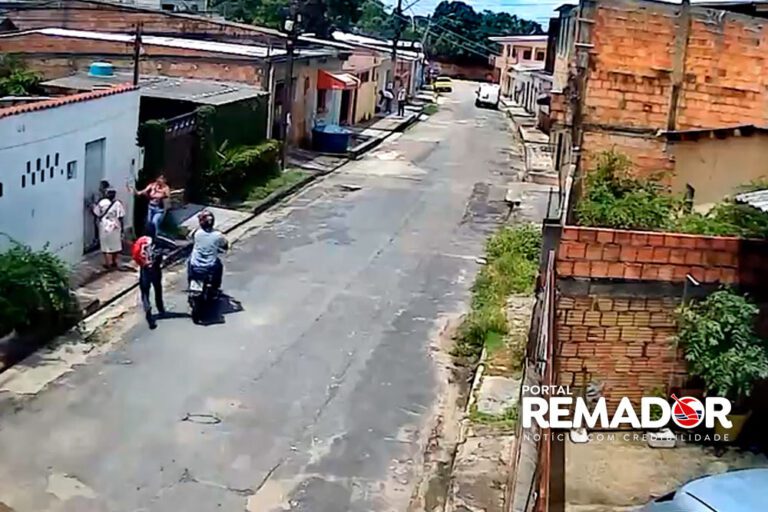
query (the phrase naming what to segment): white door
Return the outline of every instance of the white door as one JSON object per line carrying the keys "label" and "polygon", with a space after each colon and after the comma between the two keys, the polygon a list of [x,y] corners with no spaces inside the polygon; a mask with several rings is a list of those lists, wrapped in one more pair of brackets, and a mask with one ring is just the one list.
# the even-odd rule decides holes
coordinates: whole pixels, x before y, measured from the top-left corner
{"label": "white door", "polygon": [[85,150],[84,181],[84,196],[86,205],[84,213],[84,252],[88,252],[94,249],[98,246],[98,235],[96,219],[90,210],[95,201],[99,200],[99,186],[105,175],[105,139],[103,138],[86,143]]}

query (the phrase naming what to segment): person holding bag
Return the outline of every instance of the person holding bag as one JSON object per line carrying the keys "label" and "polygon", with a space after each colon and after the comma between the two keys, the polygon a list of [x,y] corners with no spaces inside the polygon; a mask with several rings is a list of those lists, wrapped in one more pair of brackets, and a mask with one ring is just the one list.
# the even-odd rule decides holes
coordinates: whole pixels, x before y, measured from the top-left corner
{"label": "person holding bag", "polygon": [[104,268],[109,269],[117,269],[119,256],[122,251],[122,238],[124,227],[125,210],[123,205],[116,197],[116,193],[115,189],[111,188],[106,191],[106,196],[97,202],[93,208],[93,213],[97,219],[100,248],[104,256]]}

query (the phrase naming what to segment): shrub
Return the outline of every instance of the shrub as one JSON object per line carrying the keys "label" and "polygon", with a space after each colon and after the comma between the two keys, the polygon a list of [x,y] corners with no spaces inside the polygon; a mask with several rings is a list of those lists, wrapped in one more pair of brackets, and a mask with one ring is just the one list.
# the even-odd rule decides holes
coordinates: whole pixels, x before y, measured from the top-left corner
{"label": "shrub", "polygon": [[248,191],[244,190],[250,185],[257,185],[276,175],[278,171],[278,161],[280,146],[278,141],[270,140],[256,146],[245,146],[227,149],[226,143],[222,144],[212,161],[203,174],[203,182],[207,196],[225,199],[239,198]]}
{"label": "shrub", "polygon": [[682,216],[676,220],[674,227],[676,231],[685,233],[718,236],[737,236],[749,238],[768,238],[768,216],[760,210],[749,205],[736,203],[731,200],[727,200],[717,204],[707,214],[695,213],[690,213]]}
{"label": "shrub", "polygon": [[0,253],[0,335],[5,335],[15,330],[21,333],[42,330],[56,331],[74,325],[79,318],[77,304],[69,288],[69,273],[63,262],[47,250],[35,251],[26,246],[13,242],[12,246],[4,252]]}
{"label": "shrub", "polygon": [[708,392],[737,401],[749,395],[756,380],[768,377],[768,352],[765,342],[756,336],[754,326],[758,308],[746,298],[724,288],[712,294],[704,300],[680,309],[678,338],[683,348],[692,374],[702,379]]}
{"label": "shrub", "polygon": [[587,174],[585,182],[585,194],[576,207],[576,213],[579,224],[593,226],[623,229],[658,230],[668,228],[680,204],[679,200],[669,194],[661,183],[659,175],[646,179],[630,176],[631,162],[625,155],[612,151],[608,151],[599,155],[596,168]]}
{"label": "shrub", "polygon": [[536,278],[541,247],[541,233],[535,226],[528,225],[512,228],[506,227],[490,238],[487,244],[487,263],[480,271],[472,288],[472,299],[471,310],[458,331],[458,341],[453,351],[454,355],[462,357],[477,357],[490,337],[507,334],[508,328],[504,307],[508,297],[514,293],[528,294],[533,291]]}

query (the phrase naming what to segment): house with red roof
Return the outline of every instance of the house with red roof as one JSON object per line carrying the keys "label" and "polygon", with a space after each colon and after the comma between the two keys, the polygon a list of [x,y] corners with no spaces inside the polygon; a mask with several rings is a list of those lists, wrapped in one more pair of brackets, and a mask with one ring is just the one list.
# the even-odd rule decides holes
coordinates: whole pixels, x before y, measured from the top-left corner
{"label": "house with red roof", "polygon": [[111,88],[41,100],[0,109],[0,210],[0,232],[7,236],[0,237],[0,252],[13,240],[36,249],[47,248],[70,265],[79,262],[85,253],[98,247],[96,221],[90,207],[98,197],[100,184],[105,179],[117,192],[117,197],[126,208],[125,227],[130,230],[133,216],[133,195],[127,185],[132,184],[141,165],[140,151],[136,144],[136,136],[139,119],[139,90],[131,85],[122,85]]}

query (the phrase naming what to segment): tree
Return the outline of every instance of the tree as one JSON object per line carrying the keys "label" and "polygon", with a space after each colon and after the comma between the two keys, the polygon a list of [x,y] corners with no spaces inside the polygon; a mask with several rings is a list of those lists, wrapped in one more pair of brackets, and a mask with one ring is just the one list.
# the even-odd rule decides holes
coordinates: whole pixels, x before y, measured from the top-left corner
{"label": "tree", "polygon": [[0,95],[5,96],[24,96],[39,93],[40,75],[27,69],[23,62],[19,61],[14,55],[0,55]]}

